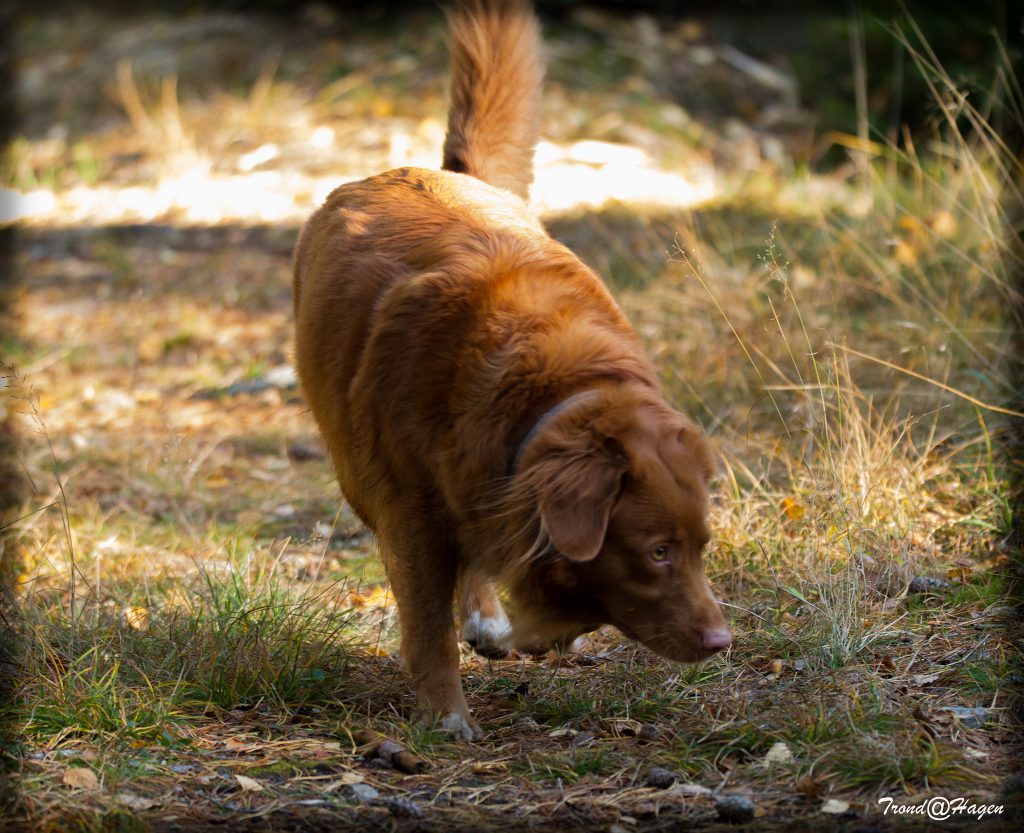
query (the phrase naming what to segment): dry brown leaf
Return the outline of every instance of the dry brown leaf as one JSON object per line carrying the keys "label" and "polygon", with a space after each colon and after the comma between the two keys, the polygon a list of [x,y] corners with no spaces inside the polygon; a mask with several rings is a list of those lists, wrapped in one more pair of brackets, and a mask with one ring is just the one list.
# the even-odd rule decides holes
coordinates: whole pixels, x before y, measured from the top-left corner
{"label": "dry brown leaf", "polygon": [[642,725],[639,721],[628,718],[609,718],[604,721],[608,726],[611,733],[616,737],[629,736],[635,736],[639,735],[642,729]]}
{"label": "dry brown leaf", "polygon": [[264,785],[256,779],[243,775],[235,774],[235,778],[238,784],[242,787],[243,791],[252,791],[257,792],[264,791],[265,789]]}
{"label": "dry brown leaf", "polygon": [[476,761],[472,764],[471,771],[475,773],[498,772],[508,772],[508,765],[503,761]]}
{"label": "dry brown leaf", "polygon": [[966,582],[973,572],[970,566],[962,565],[957,565],[947,570],[947,578],[951,581]]}
{"label": "dry brown leaf", "polygon": [[71,767],[65,773],[63,779],[63,784],[70,787],[75,788],[91,790],[98,790],[100,787],[97,777],[94,771],[85,767]]}
{"label": "dry brown leaf", "polygon": [[824,793],[826,789],[826,785],[809,775],[805,775],[796,782],[796,789],[808,798],[815,799],[821,797]]}

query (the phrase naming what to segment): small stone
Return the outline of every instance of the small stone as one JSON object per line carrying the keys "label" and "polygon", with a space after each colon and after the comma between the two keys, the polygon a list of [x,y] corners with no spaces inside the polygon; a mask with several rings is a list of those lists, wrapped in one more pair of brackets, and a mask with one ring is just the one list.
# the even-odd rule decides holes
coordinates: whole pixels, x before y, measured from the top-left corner
{"label": "small stone", "polygon": [[641,740],[648,741],[656,741],[661,739],[661,733],[657,726],[653,724],[643,724],[640,728],[638,736]]}
{"label": "small stone", "polygon": [[297,442],[290,445],[287,450],[287,454],[290,459],[296,462],[302,462],[314,460],[320,460],[325,458],[325,453],[322,448],[308,443]]}
{"label": "small stone", "polygon": [[516,730],[530,732],[537,731],[540,727],[536,720],[532,717],[526,715],[515,722],[514,727]]}
{"label": "small stone", "polygon": [[415,803],[408,798],[400,797],[382,799],[379,803],[386,807],[393,817],[397,818],[412,819],[418,819],[423,817],[424,813],[422,809]]}
{"label": "small stone", "polygon": [[679,776],[670,770],[660,767],[652,767],[647,774],[645,783],[648,786],[660,789],[665,789],[671,786],[679,780]]}
{"label": "small stone", "polygon": [[376,756],[393,762],[394,756],[402,752],[406,751],[405,747],[394,741],[386,739],[380,743],[375,752]]}
{"label": "small stone", "polygon": [[755,818],[757,808],[753,801],[744,796],[734,795],[720,797],[716,803],[716,808],[719,818],[725,821],[735,823],[745,823]]}
{"label": "small stone", "polygon": [[912,579],[909,584],[907,589],[908,593],[917,594],[934,593],[938,591],[948,590],[952,587],[947,581],[936,578],[923,576],[919,576]]}
{"label": "small stone", "polygon": [[588,746],[595,740],[595,735],[590,732],[581,732],[573,738],[573,745],[577,747],[583,747]]}
{"label": "small stone", "polygon": [[270,369],[264,374],[262,381],[272,387],[280,389],[289,389],[297,386],[297,376],[294,367],[288,364],[283,364]]}
{"label": "small stone", "polygon": [[371,801],[379,798],[379,792],[373,787],[363,783],[348,784],[348,790],[355,799],[361,802]]}

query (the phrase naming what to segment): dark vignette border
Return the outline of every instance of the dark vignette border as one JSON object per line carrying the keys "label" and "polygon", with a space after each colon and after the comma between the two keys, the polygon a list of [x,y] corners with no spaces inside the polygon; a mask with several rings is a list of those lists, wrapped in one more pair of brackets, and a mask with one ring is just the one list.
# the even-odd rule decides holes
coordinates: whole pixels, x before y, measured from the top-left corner
{"label": "dark vignette border", "polygon": [[[8,534],[17,511],[23,504],[23,480],[18,469],[16,423],[8,392],[0,386],[0,420],[0,706],[9,702],[15,691],[18,653],[16,613],[11,586],[17,559],[13,536]],[[18,113],[15,98],[15,42],[13,25],[16,3],[0,0],[0,153],[5,154],[15,133]],[[0,360],[4,359],[1,346],[10,341],[16,324],[13,311],[18,281],[15,259],[17,232],[15,225],[0,226]],[[12,819],[17,812],[18,796],[11,777],[18,761],[14,745],[16,741],[6,720],[0,713],[0,819]]]}

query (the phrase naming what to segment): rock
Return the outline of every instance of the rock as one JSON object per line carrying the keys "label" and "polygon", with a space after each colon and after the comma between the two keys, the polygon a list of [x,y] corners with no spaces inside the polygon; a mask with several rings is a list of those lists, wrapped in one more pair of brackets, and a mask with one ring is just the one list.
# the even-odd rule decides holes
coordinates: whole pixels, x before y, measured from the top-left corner
{"label": "rock", "polygon": [[404,819],[418,819],[423,817],[424,813],[422,809],[415,803],[408,798],[400,797],[393,797],[380,800],[378,803],[386,807],[393,817]]}
{"label": "rock", "polygon": [[755,818],[757,810],[756,805],[748,797],[737,795],[727,795],[719,798],[716,803],[716,810],[721,820],[733,823],[745,823]]}
{"label": "rock", "polygon": [[283,364],[270,369],[264,375],[262,379],[268,386],[279,389],[290,389],[297,387],[297,378],[295,370],[293,366],[287,364]]}
{"label": "rock", "polygon": [[289,446],[287,450],[287,454],[290,459],[296,462],[304,462],[314,460],[320,460],[325,458],[325,453],[322,448],[312,444],[297,442]]}
{"label": "rock", "polygon": [[655,766],[648,771],[645,782],[647,786],[661,789],[665,789],[671,786],[679,780],[679,776],[672,771],[664,768]]}
{"label": "rock", "polygon": [[924,576],[919,576],[912,579],[908,585],[907,592],[913,594],[918,594],[933,593],[950,589],[951,585],[945,580]]}
{"label": "rock", "polygon": [[944,706],[937,708],[937,711],[944,712],[951,714],[966,728],[982,728],[989,718],[990,712],[989,708],[979,707]]}
{"label": "rock", "polygon": [[643,724],[640,728],[638,735],[640,739],[649,742],[659,740],[661,737],[661,733],[657,726],[653,724]]}
{"label": "rock", "polygon": [[355,799],[361,802],[367,802],[379,798],[379,792],[373,787],[363,783],[348,784],[348,790]]}

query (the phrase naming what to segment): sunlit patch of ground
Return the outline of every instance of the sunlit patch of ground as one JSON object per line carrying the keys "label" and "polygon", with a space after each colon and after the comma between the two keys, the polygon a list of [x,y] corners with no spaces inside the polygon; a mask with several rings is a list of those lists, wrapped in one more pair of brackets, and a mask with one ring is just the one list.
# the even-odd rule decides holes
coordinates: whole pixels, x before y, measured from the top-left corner
{"label": "sunlit patch of ground", "polygon": [[[196,163],[193,167],[152,185],[77,185],[62,193],[39,189],[25,194],[15,191],[0,192],[0,222],[23,221],[35,226],[58,227],[163,222],[192,225],[231,223],[301,223],[337,186],[363,177],[349,171],[327,176],[312,176],[300,170],[267,170],[229,175],[213,172],[210,165]],[[591,141],[582,141],[560,146],[545,141],[538,147],[536,177],[531,201],[541,217],[604,206],[611,202],[646,208],[685,209],[707,201],[718,195],[711,169],[706,165],[687,174],[659,169],[641,149],[625,145]],[[389,165],[436,168],[441,154],[440,141],[419,153],[412,152],[412,139],[401,135],[391,137],[405,152],[391,153]],[[278,151],[268,144],[254,151],[264,163],[278,157]],[[243,156],[238,167],[248,167]]]}

